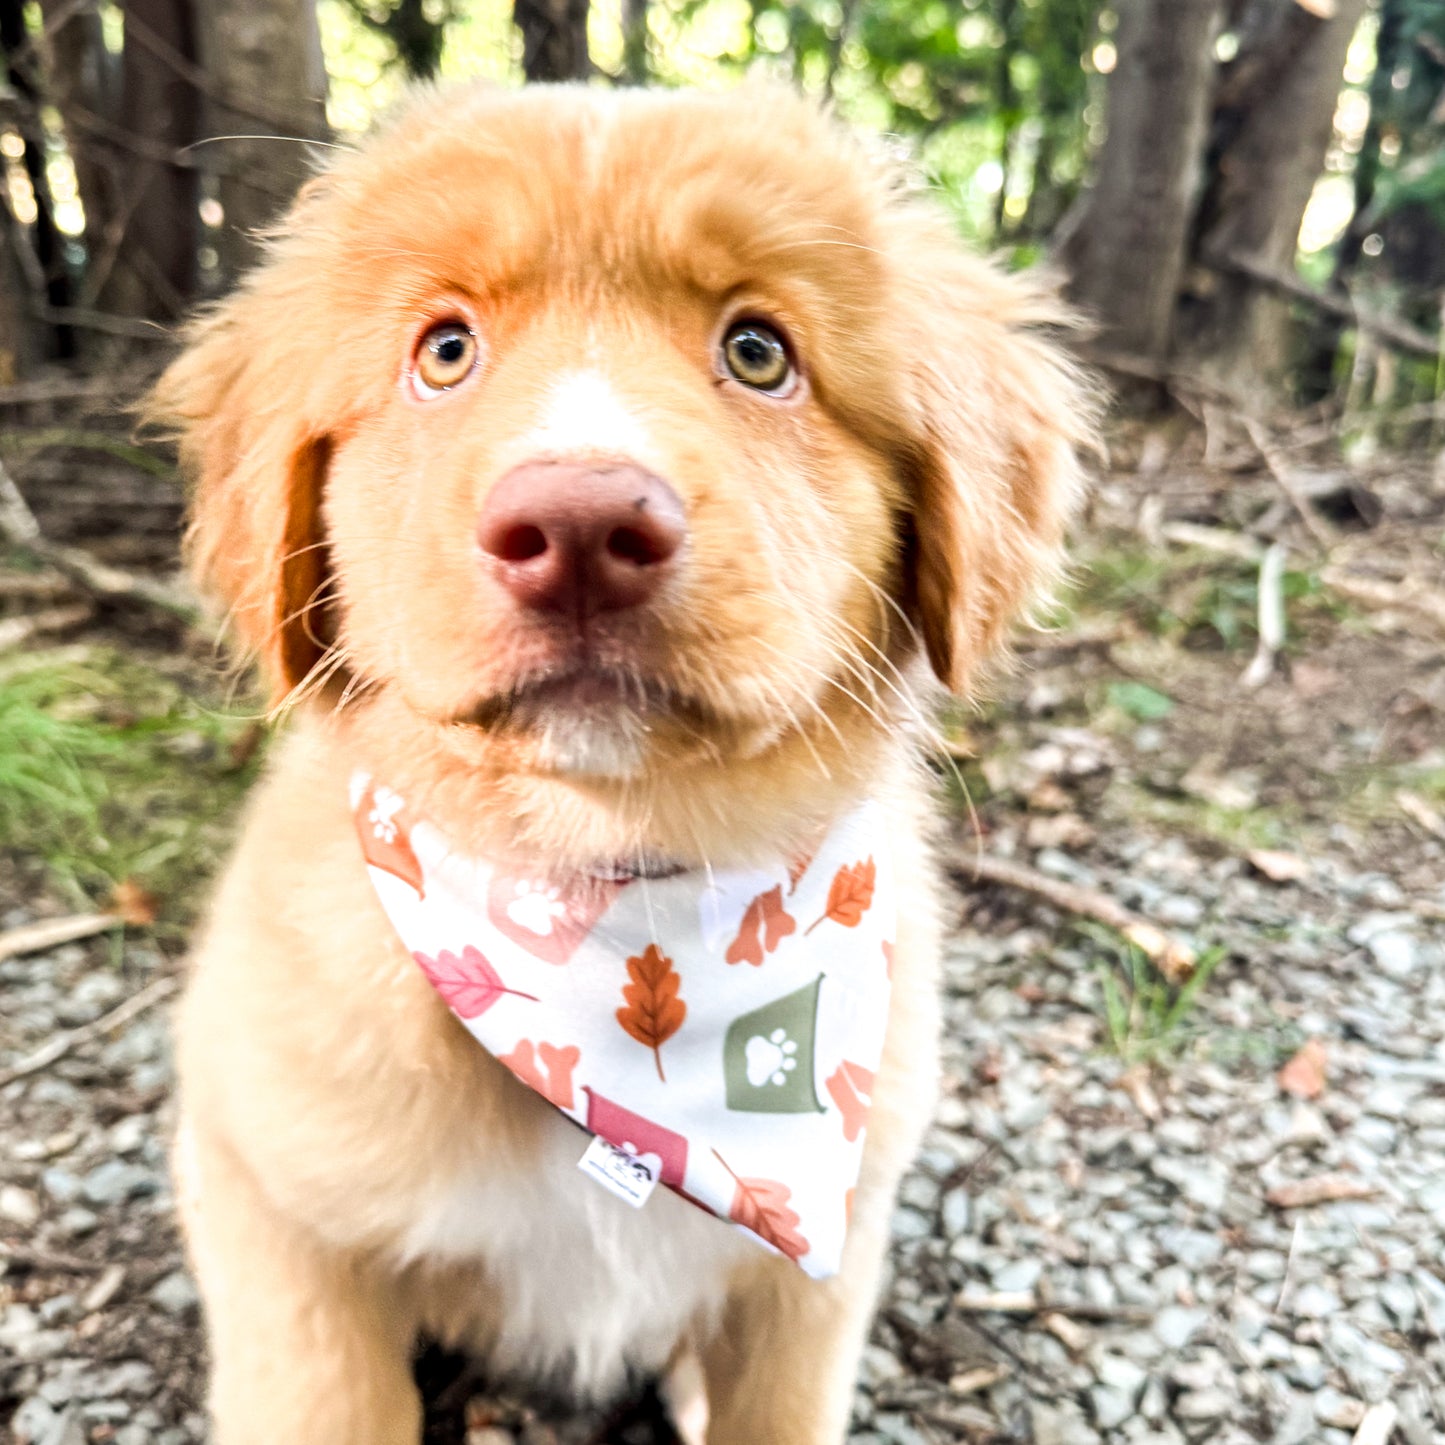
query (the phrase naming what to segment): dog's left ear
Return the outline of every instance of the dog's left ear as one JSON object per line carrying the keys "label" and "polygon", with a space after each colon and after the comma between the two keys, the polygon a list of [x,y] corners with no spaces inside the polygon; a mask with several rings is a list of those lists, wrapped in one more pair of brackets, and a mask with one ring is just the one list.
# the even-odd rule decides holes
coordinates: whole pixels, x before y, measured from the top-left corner
{"label": "dog's left ear", "polygon": [[911,516],[911,605],[935,674],[954,693],[966,693],[982,660],[997,646],[1009,622],[1035,600],[1057,573],[1064,530],[1083,489],[1079,453],[1094,446],[1096,406],[1091,390],[1054,339],[1073,319],[1045,286],[965,254],[945,224],[930,215],[899,208],[893,248],[897,273],[895,333],[900,339],[909,450],[905,457]]}

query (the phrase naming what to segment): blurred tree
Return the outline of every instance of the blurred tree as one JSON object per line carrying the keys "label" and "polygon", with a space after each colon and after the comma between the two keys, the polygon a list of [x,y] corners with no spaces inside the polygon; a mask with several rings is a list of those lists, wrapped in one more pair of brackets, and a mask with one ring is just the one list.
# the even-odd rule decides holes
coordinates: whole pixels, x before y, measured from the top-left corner
{"label": "blurred tree", "polygon": [[1346,56],[1367,0],[1242,0],[1237,27],[1240,48],[1235,59],[1223,68],[1215,103],[1207,163],[1207,183],[1195,223],[1193,254],[1198,263],[1181,317],[1181,341],[1207,374],[1244,396],[1261,386],[1277,391],[1291,360],[1288,298],[1261,278],[1261,273],[1293,273],[1301,226],[1331,139]]}
{"label": "blurred tree", "polygon": [[223,277],[230,278],[255,258],[258,232],[278,215],[313,171],[305,142],[323,140],[328,134],[325,111],[326,77],[314,0],[198,0],[204,70],[197,78],[207,95],[207,132],[216,142],[203,148],[204,165],[217,175],[218,197],[224,217],[218,248]]}
{"label": "blurred tree", "polygon": [[79,300],[92,307],[101,301],[100,292],[111,275],[124,232],[123,180],[129,159],[117,143],[122,137],[119,114],[122,79],[119,58],[106,48],[99,8],[75,6],[70,0],[40,0],[46,41],[49,97],[59,113],[84,214],[87,263]]}
{"label": "blurred tree", "polygon": [[1091,190],[1059,245],[1059,257],[1070,274],[1072,297],[1100,319],[1106,344],[1152,361],[1163,360],[1172,346],[1176,305],[1202,170],[1215,66],[1211,51],[1223,0],[1136,0],[1121,8],[1116,62],[1109,86],[1109,131]]}
{"label": "blurred tree", "polygon": [[352,11],[367,27],[389,39],[408,76],[417,79],[431,79],[438,73],[445,44],[446,26],[456,15],[456,6],[449,0],[433,3],[423,0],[347,0]]}
{"label": "blurred tree", "polygon": [[523,36],[523,70],[529,82],[586,79],[592,72],[587,35],[590,0],[514,0],[514,19]]}
{"label": "blurred tree", "polygon": [[127,0],[123,13],[122,93],[116,142],[125,157],[114,254],[92,258],[107,273],[104,292],[108,306],[127,315],[170,320],[183,315],[196,293],[199,189],[196,162],[187,149],[198,139],[200,97],[194,81],[199,72],[194,17],[189,0]]}
{"label": "blurred tree", "polygon": [[0,386],[8,386],[29,373],[41,358],[44,342],[44,333],[31,307],[32,288],[21,248],[24,244],[18,224],[11,213],[4,188],[0,186]]}
{"label": "blurred tree", "polygon": [[[43,301],[58,314],[70,305],[71,286],[48,175],[48,142],[41,113],[45,98],[37,50],[27,28],[22,0],[0,0],[0,54],[4,59],[5,75],[14,124],[23,147],[23,165],[33,201],[34,217],[28,229],[30,243],[43,286]],[[63,320],[51,329],[54,351],[63,358],[74,354],[74,337]],[[11,244],[19,243],[19,235],[12,227]]]}
{"label": "blurred tree", "polygon": [[[1108,89],[1108,131],[1082,217],[1060,246],[1074,295],[1096,311],[1106,334],[1118,346],[1156,364],[1183,353],[1195,368],[1241,396],[1280,388],[1291,360],[1289,297],[1302,222],[1330,145],[1348,48],[1366,8],[1366,0],[1168,0],[1128,0],[1120,8],[1120,49]],[[1215,33],[1221,20],[1235,48],[1231,60],[1215,66]]]}

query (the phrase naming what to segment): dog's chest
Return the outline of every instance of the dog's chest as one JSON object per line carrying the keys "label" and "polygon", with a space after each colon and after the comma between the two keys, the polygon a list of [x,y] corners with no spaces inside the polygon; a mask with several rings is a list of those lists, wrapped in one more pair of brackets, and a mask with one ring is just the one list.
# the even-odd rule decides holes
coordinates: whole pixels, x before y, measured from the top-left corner
{"label": "dog's chest", "polygon": [[407,1258],[433,1266],[482,1264],[487,1277],[492,1360],[498,1369],[564,1382],[582,1396],[605,1401],[621,1387],[628,1370],[661,1371],[688,1326],[705,1321],[721,1307],[731,1271],[761,1249],[737,1231],[662,1188],[641,1209],[630,1207],[581,1173],[577,1166],[587,1142],[582,1132],[559,1118],[543,1134],[525,1167],[491,1160],[432,1184],[421,1200],[400,1247]]}

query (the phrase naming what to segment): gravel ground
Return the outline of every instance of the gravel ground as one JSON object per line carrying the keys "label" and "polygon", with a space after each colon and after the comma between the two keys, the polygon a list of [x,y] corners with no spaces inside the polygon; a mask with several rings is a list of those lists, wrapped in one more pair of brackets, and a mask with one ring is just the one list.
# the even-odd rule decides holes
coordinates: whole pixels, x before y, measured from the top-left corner
{"label": "gravel ground", "polygon": [[[1116,853],[1098,844],[1118,897],[1189,935],[1223,941],[1232,951],[1188,1017],[1167,1069],[1148,1068],[1107,1045],[1096,942],[994,890],[975,891],[948,954],[947,1096],[896,1215],[893,1280],[865,1364],[854,1441],[1019,1440],[1044,1445],[1202,1441],[1349,1442],[1388,1418],[1409,1445],[1445,1439],[1445,894],[1436,892],[1437,921],[1421,920],[1389,876],[1353,873],[1317,856],[1309,884],[1271,884],[1235,857],[1204,859],[1176,838],[1131,838]],[[10,1249],[0,1285],[0,1393],[16,1445],[178,1445],[199,1438],[195,1294],[175,1251],[163,1157],[169,1065],[164,1013],[157,1010],[0,1094],[0,1234]],[[3,964],[3,1062],[103,1013],[170,965],[142,942],[128,943],[118,970],[106,944],[75,944]],[[1284,1092],[1272,1061],[1312,1039],[1323,1045],[1323,1089],[1313,1101]],[[1043,867],[1091,884],[1094,868],[1045,849]],[[1286,1187],[1351,1196],[1289,1209]],[[1157,1043],[1146,1029],[1124,1049],[1148,1054]]]}

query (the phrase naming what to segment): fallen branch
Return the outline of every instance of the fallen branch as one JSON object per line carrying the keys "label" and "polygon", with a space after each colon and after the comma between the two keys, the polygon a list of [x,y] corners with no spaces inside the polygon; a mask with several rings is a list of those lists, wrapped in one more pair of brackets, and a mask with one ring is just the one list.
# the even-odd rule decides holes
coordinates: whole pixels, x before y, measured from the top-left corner
{"label": "fallen branch", "polygon": [[1239,418],[1269,472],[1284,492],[1311,534],[1327,552],[1337,540],[1330,528],[1310,505],[1307,497],[1298,485],[1292,468],[1261,422],[1245,413],[1240,413]]}
{"label": "fallen branch", "polygon": [[1352,600],[1368,607],[1394,610],[1401,609],[1422,615],[1445,629],[1445,592],[1429,588],[1411,578],[1399,583],[1353,574],[1340,567],[1329,566],[1322,571],[1321,580],[1329,587]]}
{"label": "fallen branch", "polygon": [[1286,550],[1282,543],[1275,542],[1268,547],[1260,563],[1257,589],[1258,645],[1253,658],[1241,679],[1241,685],[1249,689],[1259,688],[1274,674],[1278,655],[1287,640],[1283,586]]}
{"label": "fallen branch", "polygon": [[76,915],[44,920],[18,927],[0,934],[0,961],[53,948],[65,943],[81,940],[119,926],[123,921],[114,913],[104,913]]}
{"label": "fallen branch", "polygon": [[104,601],[138,603],[194,624],[199,618],[199,609],[191,600],[171,586],[131,574],[100,561],[82,549],[58,543],[45,538],[33,513],[9,474],[0,463],[0,538],[46,563],[91,596]]}
{"label": "fallen branch", "polygon": [[106,1014],[88,1024],[60,1033],[39,1049],[9,1069],[0,1072],[0,1089],[19,1079],[43,1071],[77,1048],[129,1022],[149,1009],[173,996],[179,990],[179,982],[174,976],[165,976],[156,980]]}
{"label": "fallen branch", "polygon": [[1043,1300],[1031,1291],[981,1293],[965,1290],[954,1297],[954,1308],[965,1313],[997,1313],[1013,1315],[1055,1314],[1091,1322],[1147,1322],[1153,1318],[1154,1310],[1136,1306],[1106,1306],[1084,1301]]}
{"label": "fallen branch", "polygon": [[1198,958],[1193,949],[1100,891],[1091,888],[1054,879],[1025,864],[981,854],[959,862],[954,871],[964,882],[977,881],[993,883],[1031,893],[1062,911],[1091,919],[1116,931],[1145,954],[1171,984],[1184,983],[1192,974]]}
{"label": "fallen branch", "polygon": [[43,634],[65,631],[89,620],[95,612],[89,600],[68,605],[50,608],[0,621],[0,652],[20,647]]}
{"label": "fallen branch", "polygon": [[1438,361],[1443,350],[1440,339],[1404,321],[1363,308],[1347,295],[1331,293],[1315,287],[1297,276],[1281,272],[1258,260],[1235,253],[1209,256],[1204,263],[1215,269],[1238,274],[1265,288],[1279,292],[1349,324],[1400,351]]}

